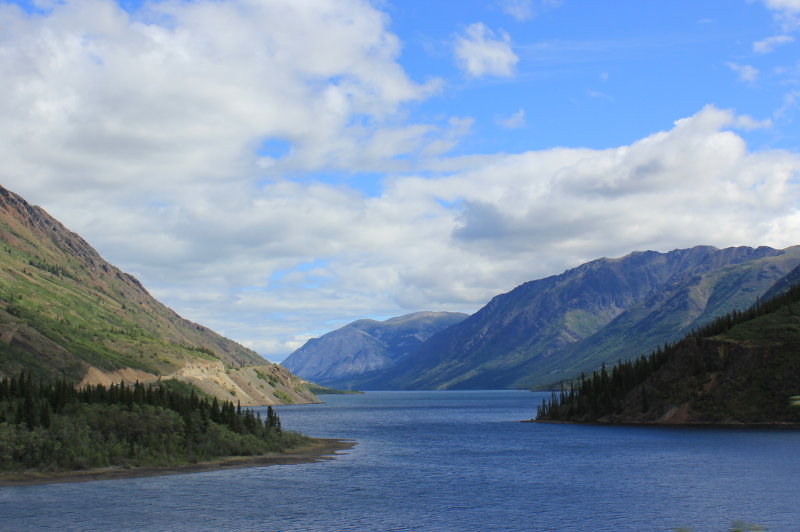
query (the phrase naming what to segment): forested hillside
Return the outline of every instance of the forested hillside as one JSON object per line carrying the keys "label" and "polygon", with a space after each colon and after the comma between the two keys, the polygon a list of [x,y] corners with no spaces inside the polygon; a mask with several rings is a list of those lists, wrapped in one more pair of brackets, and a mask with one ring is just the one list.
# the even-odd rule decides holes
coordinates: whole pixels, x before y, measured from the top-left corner
{"label": "forested hillside", "polygon": [[303,435],[282,432],[279,418],[270,407],[267,418],[229,402],[196,395],[188,386],[176,381],[146,385],[138,383],[133,385],[89,386],[77,389],[65,380],[52,383],[44,383],[32,378],[30,373],[0,380],[0,472],[33,470],[54,471],[116,466],[134,467],[176,465],[235,455],[252,455],[284,450],[307,440]]}
{"label": "forested hillside", "polygon": [[717,319],[678,342],[659,349],[635,360],[618,364],[609,370],[604,367],[592,375],[568,383],[539,409],[537,420],[614,423],[680,423],[749,424],[800,423],[800,408],[796,405],[800,390],[800,285],[796,285],[784,293],[760,302],[743,312],[733,312]]}

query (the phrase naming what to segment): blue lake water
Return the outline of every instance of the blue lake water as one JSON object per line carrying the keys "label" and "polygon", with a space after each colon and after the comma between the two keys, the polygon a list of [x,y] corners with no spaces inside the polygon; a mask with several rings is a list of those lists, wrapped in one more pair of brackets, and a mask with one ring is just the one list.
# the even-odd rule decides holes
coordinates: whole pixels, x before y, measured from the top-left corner
{"label": "blue lake water", "polygon": [[776,430],[681,429],[530,424],[518,421],[532,417],[543,394],[518,391],[452,391],[444,392],[373,392],[362,395],[324,396],[326,404],[278,407],[285,429],[300,430],[314,436],[356,439],[359,445],[333,461],[148,478],[7,488],[0,488],[0,530],[455,530],[520,530],[655,531],[686,527],[699,532],[729,530],[735,521],[762,525],[773,531],[800,531],[800,432]]}

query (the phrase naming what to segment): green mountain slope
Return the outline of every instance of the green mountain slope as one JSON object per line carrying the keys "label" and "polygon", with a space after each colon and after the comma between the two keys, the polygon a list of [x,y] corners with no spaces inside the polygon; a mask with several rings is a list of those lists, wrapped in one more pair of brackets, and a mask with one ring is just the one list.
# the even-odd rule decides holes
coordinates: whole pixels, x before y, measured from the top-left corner
{"label": "green mountain slope", "polygon": [[696,423],[727,424],[800,423],[800,409],[794,398],[800,395],[800,284],[771,300],[761,302],[745,312],[728,314],[676,344],[635,361],[616,366],[610,371],[603,369],[588,379],[581,380],[540,409],[537,420],[613,423],[658,423],[673,424]]}
{"label": "green mountain slope", "polygon": [[422,343],[436,333],[465,319],[466,314],[447,312],[419,312],[382,321],[363,319],[309,341],[283,361],[282,365],[304,378],[330,387],[350,389],[354,380],[367,373],[392,367],[405,357],[417,350]]}
{"label": "green mountain slope", "polygon": [[247,368],[259,366],[263,375],[271,374],[273,381],[292,381],[287,390],[282,384],[278,391],[294,401],[313,401],[313,396],[302,390],[301,382],[280,367],[274,367],[256,353],[197,324],[184,319],[152,297],[136,279],[108,263],[81,237],[71,232],[41,208],[32,206],[19,196],[0,187],[0,375],[13,376],[23,369],[45,378],[65,377],[75,382],[109,384],[124,379],[130,382],[174,377],[197,384],[208,392],[223,398],[265,404],[284,402],[269,389],[270,378],[255,382]]}
{"label": "green mountain slope", "polygon": [[618,259],[599,259],[551,277],[523,284],[510,292],[499,296],[466,320],[434,336],[392,370],[368,374],[357,385],[364,389],[397,388],[493,388],[545,386],[596,369],[604,362],[616,362],[663,343],[674,341],[691,329],[731,309],[747,307],[800,262],[800,246],[779,250],[765,247],[716,249],[707,245],[668,253],[636,252]]}

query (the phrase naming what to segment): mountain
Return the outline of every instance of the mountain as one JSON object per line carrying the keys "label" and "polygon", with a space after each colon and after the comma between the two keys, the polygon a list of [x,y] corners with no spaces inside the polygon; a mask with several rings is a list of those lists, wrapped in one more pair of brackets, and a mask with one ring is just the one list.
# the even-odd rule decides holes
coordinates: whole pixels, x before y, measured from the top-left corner
{"label": "mountain", "polygon": [[800,285],[800,265],[791,271],[773,285],[770,289],[765,292],[761,298],[762,300],[772,299],[782,295],[790,290],[796,285]]}
{"label": "mountain", "polygon": [[323,385],[349,389],[353,379],[366,373],[390,368],[415,351],[432,335],[466,319],[466,314],[447,312],[419,312],[382,321],[362,319],[307,342],[283,361],[282,365],[302,377]]}
{"label": "mountain", "polygon": [[632,362],[621,363],[608,372],[604,367],[590,378],[581,380],[540,407],[536,420],[610,423],[663,424],[800,424],[800,287],[796,284],[771,299],[761,301],[746,311],[727,314],[675,344]]}
{"label": "mountain", "polygon": [[603,362],[610,363],[629,358],[680,338],[691,330],[731,310],[746,308],[762,295],[777,281],[800,263],[800,246],[779,250],[766,247],[717,249],[708,245],[663,253],[651,251],[637,252],[615,259],[604,258],[589,262],[558,275],[526,283],[493,299],[484,307],[464,321],[434,335],[415,352],[389,371],[375,372],[353,384],[363,389],[521,388],[546,386],[597,369]]}
{"label": "mountain", "polygon": [[13,376],[23,369],[43,378],[65,378],[79,384],[109,384],[124,380],[130,382],[173,378],[193,383],[211,395],[249,405],[316,401],[298,378],[279,366],[271,364],[256,353],[202,326],[184,319],[152,297],[138,280],[107,262],[80,236],[70,231],[41,208],[29,204],[21,197],[0,186],[0,348],[0,375]]}

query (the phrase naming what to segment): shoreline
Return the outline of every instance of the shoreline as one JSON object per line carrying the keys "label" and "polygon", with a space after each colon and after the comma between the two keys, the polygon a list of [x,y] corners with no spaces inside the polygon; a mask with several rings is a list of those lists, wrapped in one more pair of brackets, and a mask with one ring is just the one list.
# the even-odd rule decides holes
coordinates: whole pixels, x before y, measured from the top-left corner
{"label": "shoreline", "polygon": [[555,424],[576,425],[609,426],[642,427],[675,428],[706,428],[711,429],[715,428],[736,429],[764,429],[787,430],[795,430],[800,429],[800,423],[786,422],[740,423],[722,422],[718,423],[708,422],[685,422],[679,423],[657,422],[620,422],[598,421],[579,421],[557,420],[538,420],[534,418],[520,421],[524,423]]}
{"label": "shoreline", "polygon": [[263,455],[223,457],[200,463],[157,467],[123,468],[119,467],[57,472],[28,472],[0,474],[0,487],[9,487],[48,484],[86,482],[102,480],[115,480],[216,471],[222,470],[311,463],[335,459],[339,452],[349,450],[357,444],[354,440],[331,439],[315,439],[312,443],[283,452],[268,453]]}

